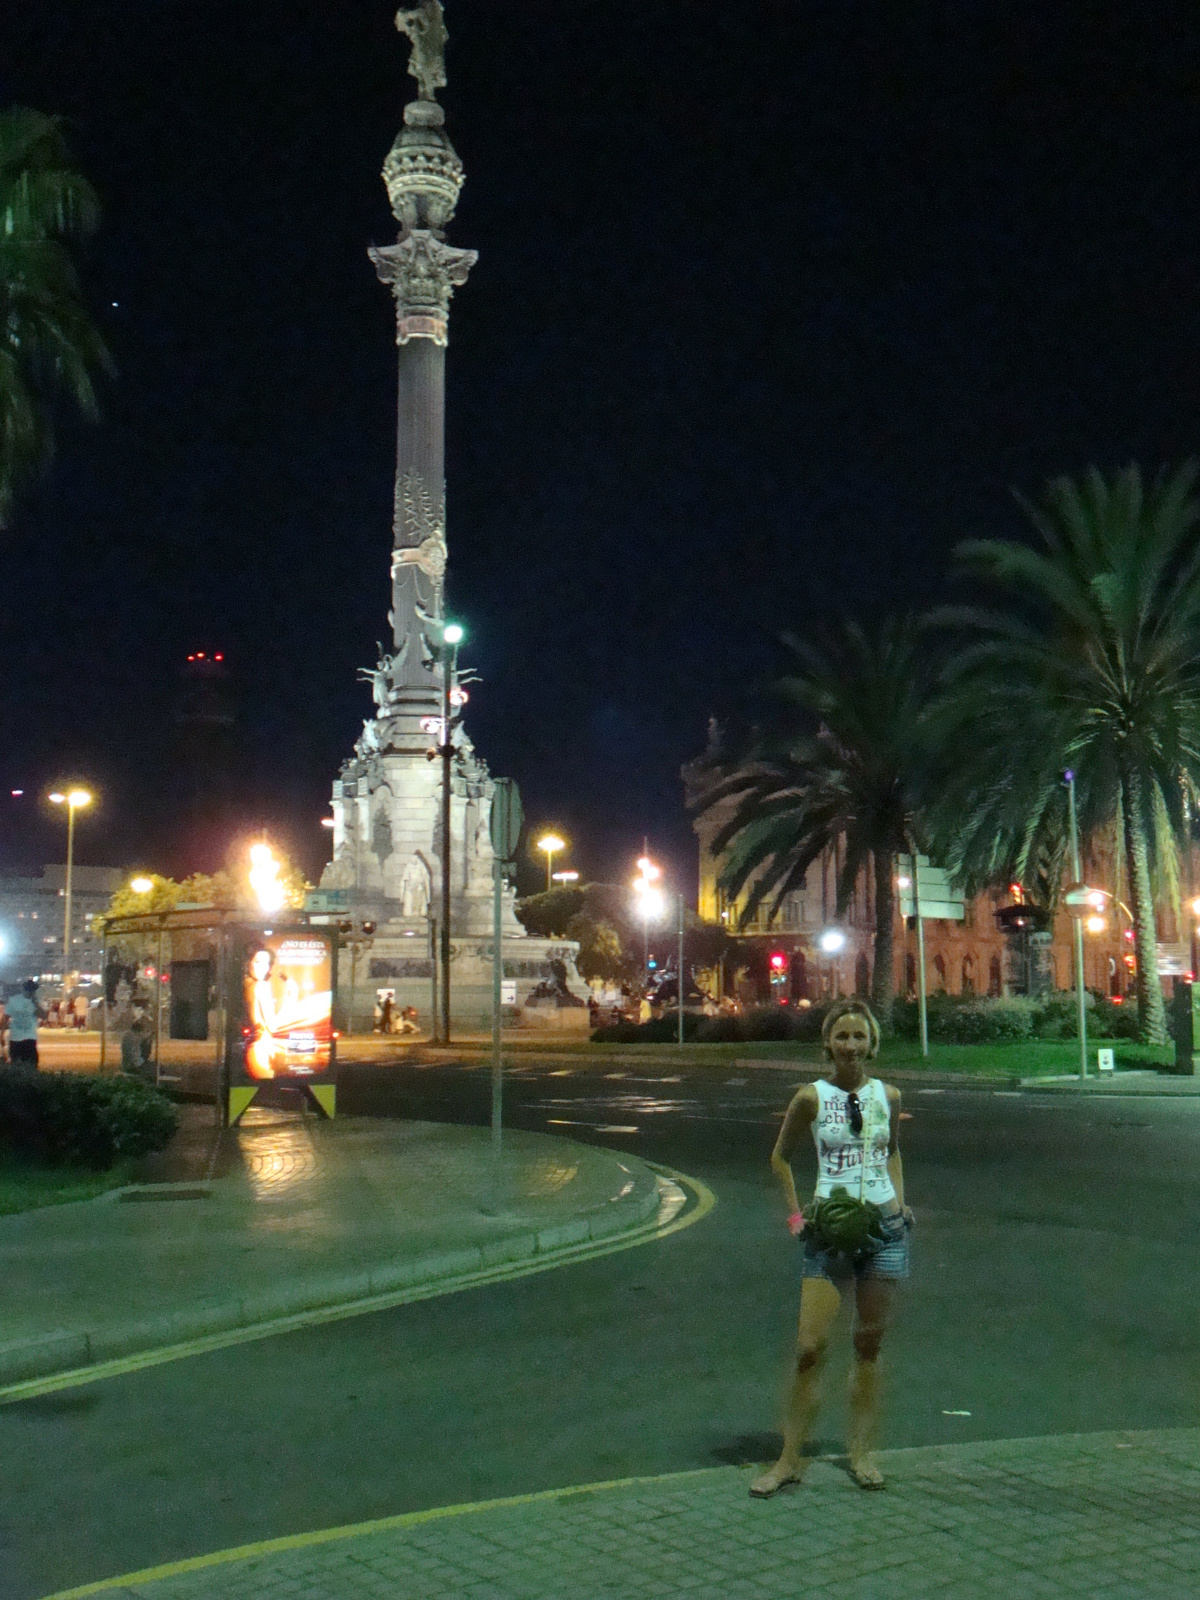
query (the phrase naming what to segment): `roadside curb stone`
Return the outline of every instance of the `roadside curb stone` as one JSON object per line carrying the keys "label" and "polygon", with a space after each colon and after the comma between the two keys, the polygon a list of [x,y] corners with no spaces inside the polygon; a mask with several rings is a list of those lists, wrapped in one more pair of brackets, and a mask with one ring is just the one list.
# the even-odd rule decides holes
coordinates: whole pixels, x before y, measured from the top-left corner
{"label": "roadside curb stone", "polygon": [[[458,1233],[500,1229],[499,1235],[446,1248],[405,1253],[413,1241],[399,1235],[371,1261],[357,1261],[351,1270],[293,1270],[252,1289],[243,1286],[223,1295],[203,1292],[197,1301],[123,1315],[119,1283],[114,1284],[113,1315],[0,1342],[0,1389],[193,1341],[383,1297],[414,1288],[471,1277],[489,1269],[563,1256],[568,1260],[589,1241],[602,1242],[647,1225],[657,1213],[661,1199],[656,1173],[635,1157],[580,1145],[557,1136],[519,1133],[511,1140],[519,1151],[539,1156],[544,1148],[560,1188],[538,1203],[552,1214],[539,1226],[517,1209],[491,1218],[460,1198]],[[53,1211],[74,1211],[79,1246],[67,1262],[71,1270],[87,1271],[89,1256],[105,1251],[104,1225],[128,1221],[134,1213],[148,1228],[152,1212],[168,1227],[183,1207],[114,1206],[121,1191]],[[45,1226],[43,1212],[0,1219],[0,1274],[5,1266],[5,1222],[17,1238]],[[191,1188],[204,1197],[194,1203],[218,1205],[229,1198],[224,1178],[201,1185],[162,1185],[163,1189]],[[581,1210],[573,1188],[574,1173],[582,1168],[591,1172],[592,1198]],[[248,1229],[258,1221],[258,1214],[239,1191],[235,1197],[245,1208]],[[444,1129],[460,1144],[465,1135],[487,1136],[485,1130]],[[598,1204],[595,1189],[606,1180],[611,1190]],[[351,1229],[347,1236],[347,1250],[363,1248]],[[100,1225],[92,1242],[80,1220]],[[566,1181],[561,1172],[563,1151],[571,1157]],[[423,1125],[428,1142],[437,1143],[433,1125]],[[229,1227],[229,1215],[219,1211],[209,1213]],[[26,1265],[33,1246],[25,1241]]]}
{"label": "roadside curb stone", "polygon": [[319,1531],[186,1561],[186,1569],[117,1578],[110,1592],[136,1600],[402,1600],[439,1600],[447,1594],[487,1595],[490,1600],[560,1600],[564,1593],[635,1600],[685,1593],[699,1600],[773,1600],[797,1594],[811,1600],[923,1600],[930,1596],[1120,1596],[1122,1600],[1175,1600],[1200,1588],[1200,1526],[1194,1508],[1200,1487],[1200,1428],[1000,1440],[881,1451],[889,1489],[864,1501],[840,1456],[814,1460],[804,1485],[761,1502],[747,1495],[750,1465],[685,1470],[660,1476],[562,1487],[488,1503],[417,1511],[371,1523]]}

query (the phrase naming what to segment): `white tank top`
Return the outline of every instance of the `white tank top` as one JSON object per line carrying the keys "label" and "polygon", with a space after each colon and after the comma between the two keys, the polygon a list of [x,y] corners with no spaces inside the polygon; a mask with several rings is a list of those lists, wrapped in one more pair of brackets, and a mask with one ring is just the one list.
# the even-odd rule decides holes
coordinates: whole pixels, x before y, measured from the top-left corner
{"label": "white tank top", "polygon": [[[853,1198],[862,1198],[883,1206],[897,1199],[886,1164],[890,1137],[890,1114],[885,1087],[879,1079],[869,1079],[857,1092],[863,1115],[862,1135],[852,1133],[847,1110],[848,1093],[820,1078],[814,1083],[820,1108],[812,1126],[818,1161],[817,1198],[826,1198],[839,1186],[846,1188]],[[864,1148],[867,1152],[865,1179],[863,1175]]]}

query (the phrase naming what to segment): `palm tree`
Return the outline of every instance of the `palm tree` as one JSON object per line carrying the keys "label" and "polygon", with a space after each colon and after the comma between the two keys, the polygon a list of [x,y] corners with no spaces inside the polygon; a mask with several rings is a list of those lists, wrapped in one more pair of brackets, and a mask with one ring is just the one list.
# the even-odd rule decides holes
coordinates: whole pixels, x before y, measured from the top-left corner
{"label": "palm tree", "polygon": [[98,222],[98,205],[92,186],[70,166],[69,152],[56,119],[18,106],[0,113],[0,527],[7,525],[17,484],[45,466],[53,454],[54,436],[49,406],[54,393],[64,390],[88,416],[96,413],[92,372],[111,367],[109,355],[82,298],[68,242],[87,239]]}
{"label": "palm tree", "polygon": [[728,852],[719,879],[724,890],[735,895],[750,886],[740,923],[744,926],[766,900],[773,916],[816,859],[841,841],[843,856],[837,887],[837,912],[844,911],[861,870],[870,862],[873,871],[875,923],[871,997],[882,1021],[890,1020],[893,998],[894,855],[912,848],[915,815],[922,795],[933,704],[934,673],[928,645],[915,618],[891,619],[870,631],[851,621],[840,624],[821,646],[784,636],[800,668],[774,686],[784,714],[779,730],[759,736],[743,761],[719,771],[693,804],[694,810],[733,809],[712,840],[714,853]]}
{"label": "palm tree", "polygon": [[1138,1006],[1142,1035],[1149,1043],[1166,1043],[1166,1021],[1157,965],[1152,869],[1155,860],[1167,867],[1186,826],[1186,799],[1200,770],[1200,507],[1195,491],[1199,468],[1190,462],[1146,488],[1136,465],[1109,477],[1091,468],[1080,483],[1064,476],[1050,482],[1041,505],[1024,505],[1039,539],[1036,546],[1001,540],[969,541],[958,548],[961,559],[1017,601],[1014,611],[961,610],[943,615],[966,629],[967,643],[956,669],[955,697],[971,733],[959,785],[948,790],[933,828],[948,841],[950,865],[967,881],[1040,871],[1048,886],[1059,885],[1064,858],[1064,768],[1074,770],[1085,833],[1117,822],[1124,841],[1136,941]]}

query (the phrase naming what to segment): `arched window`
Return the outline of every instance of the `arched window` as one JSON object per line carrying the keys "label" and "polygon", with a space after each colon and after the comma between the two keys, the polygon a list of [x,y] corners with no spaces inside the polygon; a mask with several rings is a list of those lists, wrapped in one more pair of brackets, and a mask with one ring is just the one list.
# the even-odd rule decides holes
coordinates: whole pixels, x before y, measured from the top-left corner
{"label": "arched window", "polygon": [[911,998],[915,996],[917,983],[916,957],[911,953],[907,953],[905,957],[905,995]]}
{"label": "arched window", "polygon": [[988,995],[993,998],[999,998],[1002,993],[1002,968],[1000,954],[993,954],[989,966],[989,972]]}
{"label": "arched window", "polygon": [[856,966],[855,991],[858,996],[865,997],[869,992],[869,966],[867,957],[865,953],[859,953],[856,960]]}
{"label": "arched window", "polygon": [[975,995],[975,969],[974,958],[970,953],[962,958],[961,975],[961,992],[965,995]]}
{"label": "arched window", "polygon": [[947,984],[946,965],[944,957],[939,953],[933,958],[933,965],[935,977],[935,991],[943,993],[947,992]]}

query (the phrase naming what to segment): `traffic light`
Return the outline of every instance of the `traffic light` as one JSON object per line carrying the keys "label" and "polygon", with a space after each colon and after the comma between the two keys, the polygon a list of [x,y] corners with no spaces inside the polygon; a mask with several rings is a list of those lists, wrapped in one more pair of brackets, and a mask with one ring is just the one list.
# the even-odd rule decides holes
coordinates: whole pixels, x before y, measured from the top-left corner
{"label": "traffic light", "polygon": [[768,957],[768,966],[771,1000],[782,1004],[787,1004],[788,960],[786,953],[779,951],[772,951]]}

